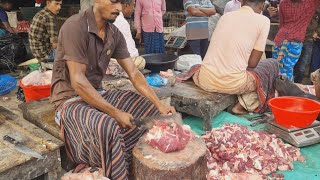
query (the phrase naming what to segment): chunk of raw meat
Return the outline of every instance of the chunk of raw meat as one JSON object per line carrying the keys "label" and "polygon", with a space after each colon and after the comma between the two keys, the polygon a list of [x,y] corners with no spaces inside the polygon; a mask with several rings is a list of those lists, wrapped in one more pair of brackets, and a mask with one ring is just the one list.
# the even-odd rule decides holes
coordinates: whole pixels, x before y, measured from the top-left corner
{"label": "chunk of raw meat", "polygon": [[207,179],[213,180],[218,179],[257,179],[261,178],[266,179],[268,175],[273,174],[273,178],[281,179],[282,176],[275,173],[277,170],[284,171],[293,169],[293,162],[298,160],[303,163],[305,160],[301,154],[299,148],[296,148],[288,144],[284,144],[282,140],[273,135],[268,134],[262,131],[253,131],[244,126],[233,124],[225,124],[223,127],[214,129],[210,132],[207,132],[203,137],[206,143],[208,150],[207,165],[209,172]]}
{"label": "chunk of raw meat", "polygon": [[167,123],[160,121],[156,121],[154,126],[150,129],[146,137],[146,142],[154,148],[155,148],[167,153],[169,152],[178,151],[184,149],[190,140],[191,140],[192,136],[190,127],[186,125],[182,125],[174,123],[167,124]]}

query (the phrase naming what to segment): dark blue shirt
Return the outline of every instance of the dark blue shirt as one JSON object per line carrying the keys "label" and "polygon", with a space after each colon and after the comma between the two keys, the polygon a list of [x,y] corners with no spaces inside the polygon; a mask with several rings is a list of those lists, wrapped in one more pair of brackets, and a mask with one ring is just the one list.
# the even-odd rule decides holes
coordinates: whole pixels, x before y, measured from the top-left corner
{"label": "dark blue shirt", "polygon": [[8,22],[8,18],[7,14],[4,9],[0,7],[0,22]]}

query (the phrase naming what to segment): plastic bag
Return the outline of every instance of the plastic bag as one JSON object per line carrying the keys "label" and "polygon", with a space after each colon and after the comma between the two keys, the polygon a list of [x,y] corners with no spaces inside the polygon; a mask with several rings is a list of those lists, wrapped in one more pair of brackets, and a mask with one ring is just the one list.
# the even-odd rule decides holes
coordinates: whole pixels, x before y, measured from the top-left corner
{"label": "plastic bag", "polygon": [[201,64],[202,63],[202,59],[201,56],[193,54],[187,54],[189,55],[185,55],[179,56],[179,59],[176,64],[176,69],[181,71],[184,70],[188,70],[193,66],[197,64]]}
{"label": "plastic bag", "polygon": [[32,72],[22,79],[22,82],[24,86],[28,86],[30,85],[35,86],[39,86],[50,85],[51,84],[52,72],[51,70],[43,73],[38,70]]}
{"label": "plastic bag", "polygon": [[167,85],[168,81],[168,79],[162,77],[157,74],[151,74],[147,76],[146,75],[146,79],[149,85],[151,86],[158,87]]}

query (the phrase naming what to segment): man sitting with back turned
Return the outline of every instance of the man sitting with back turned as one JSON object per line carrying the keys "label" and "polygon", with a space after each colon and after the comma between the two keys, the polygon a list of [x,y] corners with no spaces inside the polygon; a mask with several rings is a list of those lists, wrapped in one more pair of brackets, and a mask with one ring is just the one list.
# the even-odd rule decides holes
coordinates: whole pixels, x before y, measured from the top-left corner
{"label": "man sitting with back turned", "polygon": [[[273,82],[278,73],[278,64],[276,60],[270,59],[259,61],[265,49],[268,34],[270,26],[270,22],[268,18],[260,14],[263,8],[264,0],[244,0],[243,5],[239,10],[227,13],[221,17],[213,34],[209,48],[199,71],[193,77],[195,83],[204,90],[211,92],[234,94],[238,95],[238,103],[232,108],[232,112],[236,114],[242,114],[255,111],[260,112],[265,111],[267,107],[266,102],[268,98],[272,98],[275,92]],[[238,33],[233,33],[236,28]]]}

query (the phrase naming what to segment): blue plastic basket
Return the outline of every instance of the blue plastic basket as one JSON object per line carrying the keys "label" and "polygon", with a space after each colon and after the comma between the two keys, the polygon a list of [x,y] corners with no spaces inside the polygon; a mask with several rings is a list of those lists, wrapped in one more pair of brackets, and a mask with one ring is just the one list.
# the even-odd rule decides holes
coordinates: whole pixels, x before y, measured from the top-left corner
{"label": "blue plastic basket", "polygon": [[0,95],[3,95],[8,93],[12,90],[17,86],[17,80],[11,76],[9,75],[0,75]]}

